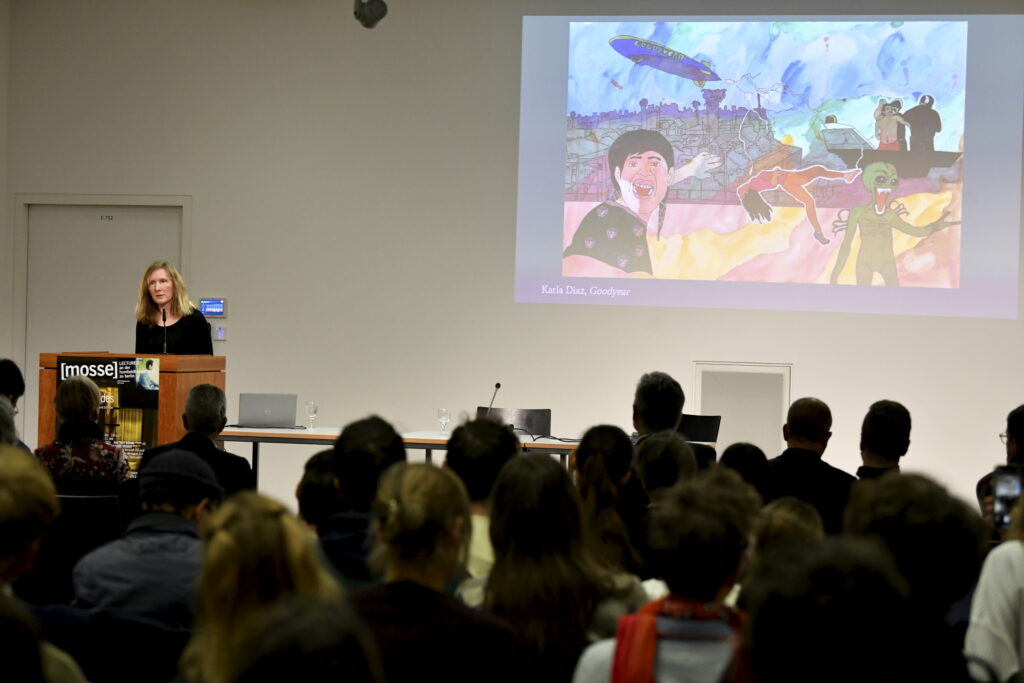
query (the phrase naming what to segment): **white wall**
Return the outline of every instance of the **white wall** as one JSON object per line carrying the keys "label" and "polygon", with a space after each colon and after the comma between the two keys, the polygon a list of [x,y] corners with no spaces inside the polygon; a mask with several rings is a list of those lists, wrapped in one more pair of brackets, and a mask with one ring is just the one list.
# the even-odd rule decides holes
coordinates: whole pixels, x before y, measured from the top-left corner
{"label": "white wall", "polygon": [[10,0],[0,0],[0,358],[8,355],[12,340],[13,327],[10,323],[13,304],[12,298],[14,269],[12,260],[13,234],[5,218],[12,212],[7,191],[8,150],[7,146],[10,60]]}
{"label": "white wall", "polygon": [[[517,305],[511,302],[514,259],[520,21],[523,13],[619,13],[622,3],[473,0],[390,0],[391,14],[372,32],[355,23],[346,0],[13,0],[11,18],[9,174],[0,234],[0,267],[9,267],[12,193],[180,194],[194,197],[191,287],[195,296],[223,295],[230,299],[229,341],[216,348],[228,357],[229,404],[243,391],[289,391],[321,402],[321,424],[340,424],[376,411],[405,431],[434,428],[437,406],[469,411],[488,400],[495,380],[503,383],[498,405],[553,408],[553,431],[569,437],[600,421],[629,426],[632,385],[647,369],[667,370],[691,390],[693,360],[793,362],[793,396],[817,395],[832,406],[836,420],[829,460],[850,471],[856,468],[860,420],[870,402],[883,397],[902,401],[914,416],[913,444],[905,467],[928,471],[966,497],[977,478],[1003,457],[997,437],[1009,409],[1024,401],[1015,383],[1024,375],[1021,322],[799,313]],[[289,499],[307,450],[267,449],[261,487]],[[682,13],[697,9],[666,1],[637,3],[629,11]],[[962,12],[960,4],[913,1],[905,11]],[[970,10],[1020,11],[1016,0],[988,0]],[[0,296],[0,318],[18,331],[9,297]],[[752,2],[715,7],[753,14],[764,9]],[[820,2],[789,3],[793,11],[819,11]],[[878,3],[857,10],[893,12],[892,5]],[[0,355],[15,347],[0,333]],[[6,39],[0,22],[0,61]]]}

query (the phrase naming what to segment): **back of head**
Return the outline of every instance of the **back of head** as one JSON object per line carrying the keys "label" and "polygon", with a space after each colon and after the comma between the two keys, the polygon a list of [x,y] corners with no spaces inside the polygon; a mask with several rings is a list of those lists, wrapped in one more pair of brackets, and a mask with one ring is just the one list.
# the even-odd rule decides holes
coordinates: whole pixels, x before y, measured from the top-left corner
{"label": "back of head", "polygon": [[23,396],[25,391],[25,383],[23,375],[17,365],[11,359],[0,359],[0,396],[8,397],[14,403]]}
{"label": "back of head", "polygon": [[489,498],[495,481],[503,466],[519,452],[519,442],[509,427],[494,420],[478,419],[466,423],[455,429],[448,441],[446,457],[447,467],[457,474],[466,487],[470,500],[474,502],[483,502]]}
{"label": "back of head", "polygon": [[649,531],[649,541],[656,570],[674,595],[701,601],[712,601],[735,575],[746,550],[752,523],[761,501],[759,495],[734,472],[724,468],[711,468],[665,492],[658,506],[652,509]]}
{"label": "back of head", "polygon": [[382,472],[392,465],[406,460],[405,448],[401,437],[388,422],[377,416],[371,416],[345,426],[334,446],[334,469],[344,503],[348,509],[360,512],[368,512],[374,499],[378,480]]}
{"label": "back of head", "polygon": [[792,404],[789,409],[786,423],[789,439],[813,442],[827,441],[832,425],[832,417],[829,407],[823,402],[816,398],[809,397],[799,399]]}
{"label": "back of head", "polygon": [[976,580],[987,544],[985,525],[979,515],[967,504],[951,495],[942,487],[926,476],[907,474],[859,482],[852,490],[845,517],[845,533],[878,538],[891,552],[900,571],[909,583],[911,599],[918,610],[935,616],[943,615],[954,601],[966,594]]}
{"label": "back of head", "polygon": [[910,443],[911,417],[906,408],[898,402],[887,400],[882,400],[872,404],[862,423],[861,438],[861,449],[891,461],[896,461],[907,452]]}
{"label": "back of head", "polygon": [[333,450],[329,449],[316,453],[305,463],[303,475],[296,492],[300,517],[314,527],[319,525],[330,516],[342,511],[342,503],[335,485],[335,478],[333,460]]}
{"label": "back of head", "polygon": [[702,471],[711,468],[717,462],[717,454],[715,448],[708,444],[691,442],[689,445],[694,455],[696,464],[698,471]]}
{"label": "back of head", "polygon": [[18,444],[19,440],[16,427],[14,420],[14,412],[13,407],[9,400],[4,396],[0,396],[0,445],[14,445]]}
{"label": "back of head", "polygon": [[218,481],[214,472],[208,463],[193,453],[179,449],[172,449],[156,456],[141,469],[138,476],[140,501],[145,505],[152,508],[166,506],[176,511],[180,512],[207,499],[213,502],[220,501],[223,496],[223,490]]}
{"label": "back of head", "polygon": [[201,384],[192,388],[189,392],[185,408],[185,417],[189,431],[209,435],[214,435],[220,432],[226,422],[226,397],[224,391],[212,384]]}
{"label": "back of head", "polygon": [[733,444],[726,448],[719,460],[719,464],[738,472],[745,481],[761,491],[768,473],[767,457],[762,449],[753,444],[740,442]]}
{"label": "back of head", "polygon": [[379,657],[371,635],[349,606],[305,596],[289,596],[276,601],[243,624],[235,635],[230,680],[236,683],[326,683],[341,680],[353,683],[380,683],[383,679]]}
{"label": "back of head", "polygon": [[101,396],[99,388],[90,378],[80,375],[73,375],[60,383],[57,388],[54,401],[57,414],[63,421],[78,420],[94,420],[99,409]]}
{"label": "back of head", "polygon": [[[374,553],[374,561],[387,567],[423,567],[428,565],[454,569],[463,554],[469,539],[469,500],[464,486],[457,476],[448,470],[423,463],[412,464],[398,463],[389,468],[381,478],[373,508],[379,519],[378,545]],[[461,540],[454,533],[460,524],[462,532]]]}
{"label": "back of head", "polygon": [[697,463],[690,445],[675,431],[665,430],[650,435],[637,446],[635,469],[648,495],[653,496],[654,492],[674,486],[679,480],[692,478],[697,472]]}
{"label": "back of head", "polygon": [[[585,499],[604,489],[604,494],[597,495],[612,496],[628,473],[632,465],[634,454],[632,443],[624,431],[617,427],[609,425],[598,425],[587,430],[580,442],[575,454],[575,463],[578,484],[582,495]],[[605,504],[613,504],[615,499],[610,499]]]}
{"label": "back of head", "polygon": [[660,372],[650,372],[641,377],[636,388],[634,399],[634,416],[642,423],[637,425],[638,430],[642,427],[647,432],[676,429],[681,418],[685,399],[683,391],[679,383],[666,373]]}
{"label": "back of head", "polygon": [[18,570],[17,561],[44,533],[59,512],[59,504],[55,487],[49,475],[33,456],[14,446],[0,444],[0,582],[13,581]]}
{"label": "back of head", "polygon": [[822,519],[816,508],[811,505],[792,496],[786,496],[770,502],[759,511],[754,521],[752,532],[756,552],[759,556],[776,550],[784,552],[795,545],[821,541],[825,535]]}
{"label": "back of head", "polygon": [[900,675],[905,653],[901,644],[910,627],[905,603],[906,587],[887,553],[875,545],[861,540],[833,537],[818,544],[803,547],[778,560],[770,571],[760,571],[752,578],[751,595],[749,634],[750,660],[755,680],[808,683],[826,680],[853,683],[910,680]]}

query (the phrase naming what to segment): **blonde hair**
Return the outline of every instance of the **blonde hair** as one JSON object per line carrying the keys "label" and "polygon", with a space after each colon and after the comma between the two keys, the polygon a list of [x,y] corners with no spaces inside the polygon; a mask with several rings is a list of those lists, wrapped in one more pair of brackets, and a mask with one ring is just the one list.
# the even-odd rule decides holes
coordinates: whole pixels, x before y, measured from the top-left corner
{"label": "blonde hair", "polygon": [[135,311],[137,322],[152,324],[154,318],[159,309],[153,301],[149,293],[149,285],[148,281],[153,272],[160,269],[165,270],[173,285],[173,295],[170,305],[171,314],[181,317],[192,312],[196,308],[189,298],[187,288],[181,276],[172,263],[165,261],[155,261],[148,266],[140,282],[139,293]]}
{"label": "blonde hair", "polygon": [[93,413],[99,410],[101,399],[101,393],[94,381],[84,375],[74,375],[60,383],[55,394],[54,403],[57,414],[64,421],[75,419],[93,420]]}
{"label": "blonde hair", "polygon": [[757,514],[750,534],[754,537],[755,551],[760,554],[784,544],[816,542],[823,540],[825,535],[822,519],[817,510],[807,503],[792,496],[786,496],[766,504]]}
{"label": "blonde hair", "polygon": [[240,623],[280,597],[298,595],[338,601],[342,596],[337,584],[318,561],[312,537],[300,521],[276,500],[252,491],[243,491],[232,496],[209,519],[202,532],[204,542],[203,563],[197,586],[197,630],[183,657],[183,665],[190,679],[213,683],[227,680],[235,644],[233,637]]}
{"label": "blonde hair", "polygon": [[55,487],[49,475],[35,457],[14,446],[2,445],[0,449],[0,581],[9,581],[16,577],[8,576],[11,561],[16,559],[28,546],[42,536],[50,524],[59,515],[59,504]]}
{"label": "blonde hair", "polygon": [[[399,565],[451,564],[453,568],[465,555],[469,540],[470,503],[465,486],[459,478],[448,469],[426,464],[409,464],[404,462],[393,465],[384,472],[380,481],[374,507],[379,519],[378,543],[373,554],[373,564],[380,568]],[[461,544],[446,542],[452,535],[459,519],[463,520],[463,535]]]}

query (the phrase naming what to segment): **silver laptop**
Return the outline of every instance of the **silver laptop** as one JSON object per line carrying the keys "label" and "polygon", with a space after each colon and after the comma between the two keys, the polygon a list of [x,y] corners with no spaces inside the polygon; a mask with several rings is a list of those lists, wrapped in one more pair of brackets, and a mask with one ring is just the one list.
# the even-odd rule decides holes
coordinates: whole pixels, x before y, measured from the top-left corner
{"label": "silver laptop", "polygon": [[297,394],[239,394],[239,427],[285,428],[294,429],[296,425]]}

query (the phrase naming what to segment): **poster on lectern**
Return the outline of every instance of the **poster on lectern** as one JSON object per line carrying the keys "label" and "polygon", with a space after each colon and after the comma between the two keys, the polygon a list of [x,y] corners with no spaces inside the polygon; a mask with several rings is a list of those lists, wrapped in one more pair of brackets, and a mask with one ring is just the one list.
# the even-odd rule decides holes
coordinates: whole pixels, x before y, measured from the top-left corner
{"label": "poster on lectern", "polygon": [[94,359],[71,356],[57,356],[57,385],[76,375],[88,377],[100,388],[99,423],[103,430],[105,443],[120,446],[133,473],[137,473],[143,451],[157,443],[160,358],[108,357]]}

